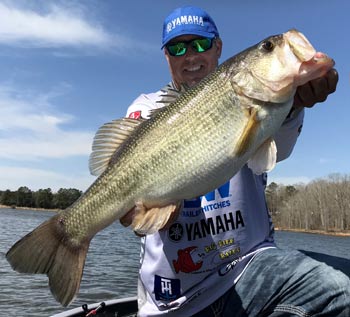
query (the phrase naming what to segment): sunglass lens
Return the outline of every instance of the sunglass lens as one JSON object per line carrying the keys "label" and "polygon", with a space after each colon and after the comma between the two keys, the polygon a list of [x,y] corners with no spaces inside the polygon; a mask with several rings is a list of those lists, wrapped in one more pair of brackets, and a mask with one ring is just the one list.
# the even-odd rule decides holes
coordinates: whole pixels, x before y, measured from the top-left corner
{"label": "sunglass lens", "polygon": [[191,41],[185,42],[179,42],[171,45],[171,44],[166,45],[166,47],[170,55],[175,56],[182,56],[186,53],[188,44],[189,45],[191,45],[195,51],[199,53],[204,52],[211,48],[212,46],[212,41],[214,40],[207,38],[203,38],[199,39],[196,39]]}
{"label": "sunglass lens", "polygon": [[196,50],[198,52],[204,52],[211,48],[212,44],[212,39],[206,38],[202,38],[204,39],[197,39],[193,41],[193,46]]}
{"label": "sunglass lens", "polygon": [[181,56],[185,54],[187,49],[185,43],[179,42],[180,43],[175,43],[177,44],[167,46],[168,52],[169,50],[170,55],[175,56]]}

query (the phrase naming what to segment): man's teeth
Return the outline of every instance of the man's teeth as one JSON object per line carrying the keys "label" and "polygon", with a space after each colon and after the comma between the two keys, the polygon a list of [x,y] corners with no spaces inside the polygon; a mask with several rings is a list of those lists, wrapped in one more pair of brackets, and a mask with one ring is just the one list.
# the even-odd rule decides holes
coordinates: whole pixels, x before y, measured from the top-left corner
{"label": "man's teeth", "polygon": [[186,69],[186,70],[191,72],[196,71],[197,71],[202,67],[198,66],[195,66],[191,67]]}

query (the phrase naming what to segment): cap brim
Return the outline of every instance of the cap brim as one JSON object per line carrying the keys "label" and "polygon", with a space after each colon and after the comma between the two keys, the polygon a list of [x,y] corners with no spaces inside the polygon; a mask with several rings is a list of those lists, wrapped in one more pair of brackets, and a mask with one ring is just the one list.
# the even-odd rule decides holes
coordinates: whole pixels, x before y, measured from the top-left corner
{"label": "cap brim", "polygon": [[206,32],[195,31],[181,32],[181,31],[174,34],[168,38],[166,40],[161,47],[162,50],[171,40],[172,40],[177,37],[179,37],[185,35],[195,35],[203,37],[212,39],[213,38],[217,36],[217,35],[212,33]]}

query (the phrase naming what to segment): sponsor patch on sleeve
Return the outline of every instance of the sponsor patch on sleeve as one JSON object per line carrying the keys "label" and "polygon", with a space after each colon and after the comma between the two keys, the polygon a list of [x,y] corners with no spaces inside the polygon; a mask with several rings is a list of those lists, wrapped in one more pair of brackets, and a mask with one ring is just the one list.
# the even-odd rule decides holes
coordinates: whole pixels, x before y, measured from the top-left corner
{"label": "sponsor patch on sleeve", "polygon": [[141,117],[141,111],[135,111],[129,114],[129,118],[136,119],[142,118]]}
{"label": "sponsor patch on sleeve", "polygon": [[171,301],[176,299],[180,297],[180,280],[178,279],[172,279],[163,277],[156,275],[155,274],[154,281],[154,291],[156,300]]}

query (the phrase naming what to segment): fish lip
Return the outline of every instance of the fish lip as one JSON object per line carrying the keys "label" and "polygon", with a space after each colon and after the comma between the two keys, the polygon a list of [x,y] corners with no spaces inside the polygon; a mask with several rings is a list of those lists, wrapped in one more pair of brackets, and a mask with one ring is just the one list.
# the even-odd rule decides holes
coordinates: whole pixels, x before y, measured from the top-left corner
{"label": "fish lip", "polygon": [[285,33],[284,32],[284,37],[288,43],[295,56],[302,62],[308,61],[312,60],[315,56],[316,55],[316,51],[312,45],[308,40],[302,33],[295,29],[292,29]]}
{"label": "fish lip", "polygon": [[301,63],[303,65],[311,64],[315,64],[324,65],[324,67],[332,67],[335,65],[335,61],[326,54],[322,52],[316,52],[314,56],[309,60],[307,60]]}
{"label": "fish lip", "polygon": [[313,73],[313,78],[318,78],[324,76],[329,70],[333,68],[335,64],[334,60],[324,53],[320,52],[316,52],[312,59],[305,61],[300,64],[299,71],[299,79],[296,81],[298,86],[302,85],[309,81],[308,77],[304,78],[304,75],[307,74]]}
{"label": "fish lip", "polygon": [[322,52],[316,52],[313,58],[313,61],[316,63],[332,64],[333,67],[335,65],[335,61],[326,54]]}
{"label": "fish lip", "polygon": [[327,55],[321,52],[316,52],[312,59],[302,62],[299,69],[299,74],[302,75],[310,70],[311,67],[316,67],[314,72],[317,72],[319,77],[323,76],[329,70],[334,67],[335,63],[335,61]]}
{"label": "fish lip", "polygon": [[[304,35],[296,29],[292,29],[285,33],[284,32],[284,37],[295,56],[300,62],[299,75],[309,72],[311,68],[316,66],[315,71],[319,77],[324,75],[328,70],[332,68],[335,64],[334,60],[326,54],[321,52],[317,52],[312,45]],[[303,82],[302,80],[299,84]]]}

